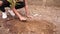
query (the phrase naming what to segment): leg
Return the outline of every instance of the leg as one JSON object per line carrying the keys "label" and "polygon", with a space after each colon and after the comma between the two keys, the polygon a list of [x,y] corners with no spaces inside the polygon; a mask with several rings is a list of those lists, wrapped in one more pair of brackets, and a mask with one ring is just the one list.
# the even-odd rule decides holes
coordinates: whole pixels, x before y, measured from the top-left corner
{"label": "leg", "polygon": [[[12,16],[13,16],[14,18],[15,14],[10,8],[6,9],[6,11],[8,11],[11,15]],[[6,7],[10,7],[10,4],[7,0],[6,5],[4,2],[3,6]]]}
{"label": "leg", "polygon": [[0,10],[2,11],[2,17],[3,19],[7,18],[7,15],[5,11],[4,6],[0,6]]}
{"label": "leg", "polygon": [[[5,11],[5,7],[10,7],[10,3],[8,2],[4,3],[4,1],[1,5],[0,3],[1,7],[0,5],[0,9],[2,12],[2,17],[3,19],[7,18],[7,15]],[[16,14],[13,14],[13,11],[9,10],[7,11],[13,16]]]}
{"label": "leg", "polygon": [[5,11],[5,7],[9,5],[5,3],[6,2],[1,0],[0,3],[0,9],[2,12],[2,17],[3,19],[7,18],[7,15]]}

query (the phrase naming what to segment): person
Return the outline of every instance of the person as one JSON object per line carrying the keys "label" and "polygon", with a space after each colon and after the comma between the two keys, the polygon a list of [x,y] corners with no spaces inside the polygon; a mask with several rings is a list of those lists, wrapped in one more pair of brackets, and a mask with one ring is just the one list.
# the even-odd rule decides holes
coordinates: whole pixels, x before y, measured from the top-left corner
{"label": "person", "polygon": [[[9,13],[13,16],[15,16],[15,13],[17,13],[17,15],[20,18],[20,20],[26,20],[26,18],[21,15],[19,15],[19,13],[16,12],[15,11],[17,11],[16,9],[23,8],[25,5],[24,2],[18,2],[16,3],[15,7],[12,8],[12,10],[8,10]],[[8,2],[7,0],[0,0],[0,9],[2,11],[2,17],[4,19],[7,18],[7,14],[5,10],[5,7],[10,7],[11,8],[10,5],[11,3]],[[14,10],[12,11],[12,10]],[[13,11],[14,11],[14,12]],[[14,12],[15,12],[15,13]]]}

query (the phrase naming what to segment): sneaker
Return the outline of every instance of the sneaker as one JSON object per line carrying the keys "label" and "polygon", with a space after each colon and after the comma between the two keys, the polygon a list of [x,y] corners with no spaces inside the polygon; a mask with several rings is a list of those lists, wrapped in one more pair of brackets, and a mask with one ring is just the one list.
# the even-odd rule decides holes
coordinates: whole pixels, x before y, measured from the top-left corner
{"label": "sneaker", "polygon": [[3,19],[7,18],[7,13],[6,12],[2,12],[2,17]]}
{"label": "sneaker", "polygon": [[11,15],[12,16],[13,16],[14,18],[15,14],[12,10],[8,10],[8,11]]}

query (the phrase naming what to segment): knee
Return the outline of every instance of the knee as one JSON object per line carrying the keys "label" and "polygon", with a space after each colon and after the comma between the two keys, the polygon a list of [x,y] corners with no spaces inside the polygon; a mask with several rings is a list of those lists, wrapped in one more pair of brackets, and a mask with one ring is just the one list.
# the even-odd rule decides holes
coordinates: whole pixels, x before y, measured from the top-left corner
{"label": "knee", "polygon": [[0,6],[4,5],[3,4],[3,1],[0,1]]}

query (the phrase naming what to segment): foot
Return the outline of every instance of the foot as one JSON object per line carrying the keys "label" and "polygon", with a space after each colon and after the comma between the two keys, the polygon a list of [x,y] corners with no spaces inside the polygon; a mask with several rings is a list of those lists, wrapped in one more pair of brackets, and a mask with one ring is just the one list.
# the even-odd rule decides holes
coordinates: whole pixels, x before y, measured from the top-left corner
{"label": "foot", "polygon": [[7,13],[6,12],[2,12],[2,17],[3,19],[7,18]]}
{"label": "foot", "polygon": [[14,18],[15,14],[12,10],[8,10],[8,11],[11,15],[12,16],[13,16]]}

